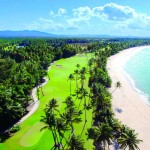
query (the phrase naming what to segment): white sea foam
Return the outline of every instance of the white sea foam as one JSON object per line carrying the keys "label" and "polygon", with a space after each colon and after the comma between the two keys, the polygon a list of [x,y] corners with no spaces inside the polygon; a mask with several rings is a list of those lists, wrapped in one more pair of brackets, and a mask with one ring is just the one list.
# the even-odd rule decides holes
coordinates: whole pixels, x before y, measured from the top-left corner
{"label": "white sea foam", "polygon": [[129,83],[132,87],[140,96],[150,107],[150,103],[149,98],[150,98],[148,94],[145,93],[138,88],[137,88],[136,84],[134,80],[131,76],[131,75],[128,74],[125,70],[126,69],[122,69],[123,74],[128,81]]}
{"label": "white sea foam", "polygon": [[148,49],[150,48],[144,47],[139,47],[137,50],[131,53],[126,55],[123,61],[120,62],[121,64],[119,68],[120,70],[123,74],[129,83],[132,87],[140,96],[149,106],[150,104],[150,100],[149,102],[150,96],[143,91],[138,88],[135,81],[127,71],[126,72],[125,66],[127,65],[126,63],[134,56],[138,53],[142,51],[145,52],[142,50]]}

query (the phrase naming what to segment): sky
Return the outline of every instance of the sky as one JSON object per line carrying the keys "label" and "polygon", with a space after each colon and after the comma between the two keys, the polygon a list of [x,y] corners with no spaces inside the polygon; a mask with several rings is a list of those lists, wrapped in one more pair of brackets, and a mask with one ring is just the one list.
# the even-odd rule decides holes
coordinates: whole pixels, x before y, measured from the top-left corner
{"label": "sky", "polygon": [[16,31],[25,30],[36,30],[50,33],[55,34],[72,35],[81,34],[104,35],[127,36],[150,36],[150,0],[0,0],[0,31],[7,30],[12,30]]}

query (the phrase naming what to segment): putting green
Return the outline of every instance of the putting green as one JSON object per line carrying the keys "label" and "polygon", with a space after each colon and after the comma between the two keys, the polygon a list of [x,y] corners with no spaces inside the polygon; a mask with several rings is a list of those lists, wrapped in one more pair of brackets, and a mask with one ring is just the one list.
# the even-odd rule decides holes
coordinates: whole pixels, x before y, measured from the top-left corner
{"label": "putting green", "polygon": [[[50,79],[47,84],[43,86],[44,97],[41,93],[40,95],[40,105],[36,112],[21,124],[21,130],[16,133],[2,144],[0,144],[0,149],[3,150],[46,150],[50,149],[53,145],[53,140],[51,132],[47,130],[40,132],[40,128],[42,127],[42,123],[40,123],[41,116],[44,115],[43,109],[44,111],[45,106],[49,101],[50,99],[55,98],[57,99],[60,107],[60,111],[64,111],[63,110],[64,103],[61,102],[64,101],[66,97],[70,95],[70,81],[68,81],[68,78],[69,74],[73,73],[76,68],[76,64],[80,64],[82,68],[83,66],[87,67],[87,63],[89,58],[91,58],[91,54],[86,55],[82,54],[80,56],[80,54],[73,57],[59,60],[55,62],[54,63],[51,68],[51,70],[47,73],[49,73]],[[88,111],[87,114],[88,121],[84,132],[82,138],[83,138],[85,142],[85,146],[87,150],[91,150],[93,149],[93,145],[91,140],[87,140],[86,131],[86,129],[90,127],[91,126],[92,112],[93,111]],[[80,134],[84,123],[83,121],[82,123],[75,125],[76,129],[76,133]],[[72,93],[75,89],[76,87],[76,83],[74,80],[72,83]],[[83,113],[82,118],[84,118],[84,114]],[[87,86],[88,83],[84,84]],[[77,103],[79,102],[78,100]]]}

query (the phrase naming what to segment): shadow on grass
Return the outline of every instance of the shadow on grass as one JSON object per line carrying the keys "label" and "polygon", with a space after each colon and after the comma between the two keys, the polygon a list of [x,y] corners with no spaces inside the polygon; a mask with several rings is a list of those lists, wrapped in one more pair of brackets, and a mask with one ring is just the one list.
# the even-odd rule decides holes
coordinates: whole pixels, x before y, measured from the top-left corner
{"label": "shadow on grass", "polygon": [[9,132],[4,132],[6,133],[0,133],[0,143],[2,143],[6,141],[11,135]]}

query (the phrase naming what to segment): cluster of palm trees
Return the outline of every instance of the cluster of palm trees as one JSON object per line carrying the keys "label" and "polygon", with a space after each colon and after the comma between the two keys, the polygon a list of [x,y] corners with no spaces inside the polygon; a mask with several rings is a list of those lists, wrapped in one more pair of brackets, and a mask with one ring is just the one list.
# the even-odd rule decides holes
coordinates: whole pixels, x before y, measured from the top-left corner
{"label": "cluster of palm trees", "polygon": [[[114,114],[112,108],[111,99],[111,95],[108,91],[108,89],[111,85],[111,80],[108,74],[106,69],[106,65],[107,61],[109,48],[106,49],[102,49],[96,50],[96,52],[92,54],[92,58],[88,61],[88,65],[86,69],[86,67],[81,67],[77,63],[76,68],[73,73],[69,75],[68,79],[70,82],[70,94],[63,103],[65,104],[64,111],[62,112],[59,111],[58,103],[56,99],[52,99],[47,105],[45,109],[45,116],[43,116],[42,121],[46,123],[48,128],[52,131],[53,138],[54,140],[54,144],[52,149],[75,150],[84,150],[84,141],[81,136],[86,133],[87,138],[93,140],[93,144],[96,150],[100,150],[109,149],[110,145],[114,145],[117,148],[125,149],[128,148],[131,150],[139,149],[138,144],[142,141],[139,140],[135,131],[124,125],[120,121],[114,117]],[[88,121],[87,116],[87,111],[92,111],[92,118],[91,127],[87,130],[86,126]],[[83,123],[81,130],[80,128],[81,133],[79,134],[76,133],[77,127],[76,129],[78,123]],[[116,83],[116,88],[121,87],[120,81]],[[76,85],[75,88],[72,88],[72,81]],[[87,84],[87,77],[89,77],[88,82],[88,87]]]}
{"label": "cluster of palm trees", "polygon": [[[112,109],[111,98],[111,94],[107,91],[110,86],[111,82],[106,69],[107,56],[108,52],[106,51],[110,49],[104,50],[101,49],[97,51],[96,50],[95,57],[92,64],[90,60],[90,68],[93,68],[90,74],[90,78],[89,83],[90,88],[92,97],[93,117],[93,122],[92,126],[88,131],[88,138],[94,140],[94,145],[96,150],[103,150],[107,148],[108,150],[110,145],[114,145],[115,142],[117,146],[116,148],[125,149],[127,148],[131,150],[139,149],[138,144],[142,141],[140,140],[139,140],[135,131],[124,125],[114,117],[114,114]],[[116,82],[116,89],[121,87],[121,86],[120,82]]]}
{"label": "cluster of palm trees", "polygon": [[[40,120],[44,122],[48,125],[43,128],[49,128],[52,132],[53,137],[54,141],[54,144],[52,148],[57,149],[64,149],[64,150],[68,149],[75,150],[84,150],[84,142],[82,138],[82,136],[85,130],[87,122],[87,110],[91,109],[90,98],[88,90],[86,89],[87,85],[84,84],[87,83],[86,79],[87,69],[84,67],[81,68],[79,64],[77,64],[75,69],[73,73],[69,75],[68,79],[70,82],[70,94],[63,102],[65,105],[62,112],[59,111],[58,103],[56,99],[51,99],[49,103],[46,106],[45,111],[44,109],[45,115],[41,117],[43,118]],[[78,135],[77,133],[76,124],[82,123],[83,121],[83,126]],[[72,82],[75,82],[76,85],[75,88],[72,88]],[[84,121],[82,120],[82,116],[84,116]],[[73,89],[76,91],[72,92],[72,90]]]}

